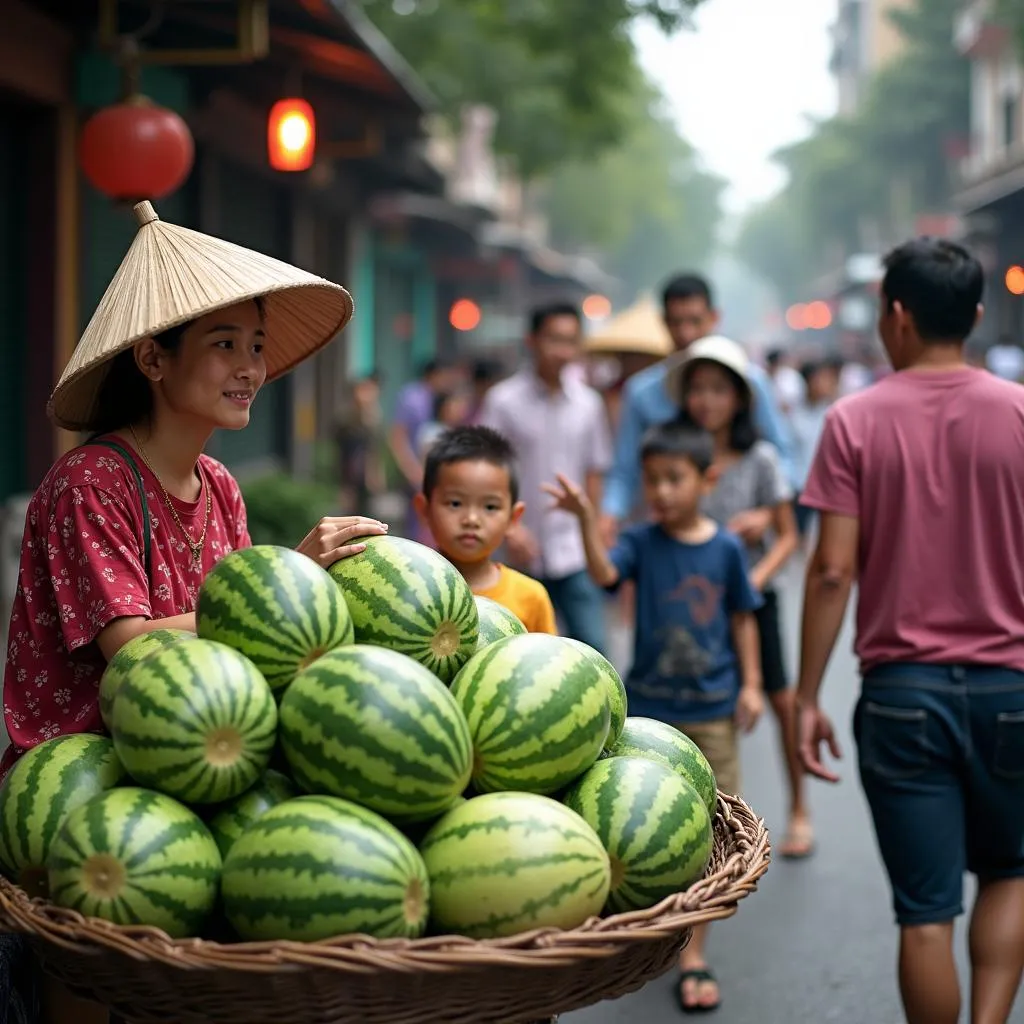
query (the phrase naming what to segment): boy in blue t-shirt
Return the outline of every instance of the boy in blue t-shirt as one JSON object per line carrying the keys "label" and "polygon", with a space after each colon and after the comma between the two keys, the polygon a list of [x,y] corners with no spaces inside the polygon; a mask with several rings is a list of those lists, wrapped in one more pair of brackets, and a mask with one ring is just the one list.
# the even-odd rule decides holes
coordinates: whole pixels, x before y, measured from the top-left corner
{"label": "boy in blue t-shirt", "polygon": [[[560,475],[559,486],[546,487],[560,508],[579,518],[590,574],[599,585],[612,590],[627,578],[636,582],[634,661],[626,681],[630,714],[655,718],[675,725],[701,748],[714,770],[720,791],[736,795],[740,789],[738,731],[750,731],[760,717],[764,703],[757,628],[753,613],[762,602],[750,584],[746,555],[741,541],[700,512],[701,499],[712,487],[713,440],[706,432],[672,423],[650,429],[640,449],[644,496],[653,521],[625,530],[610,553],[601,540],[597,513],[582,487]],[[698,927],[681,957],[681,1001],[686,1011],[709,1010],[718,1005],[718,987],[704,959],[706,927]]]}

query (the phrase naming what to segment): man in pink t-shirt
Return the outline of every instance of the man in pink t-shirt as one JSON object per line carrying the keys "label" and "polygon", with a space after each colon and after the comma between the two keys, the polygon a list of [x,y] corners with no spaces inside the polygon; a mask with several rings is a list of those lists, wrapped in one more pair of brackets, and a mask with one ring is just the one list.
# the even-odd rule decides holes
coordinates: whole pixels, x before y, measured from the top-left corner
{"label": "man in pink t-shirt", "polygon": [[821,762],[821,744],[840,756],[831,723],[818,706],[819,692],[855,579],[858,584],[856,649],[864,681],[854,721],[860,778],[869,804],[901,934],[899,980],[908,1024],[957,1024],[961,1000],[952,950],[953,920],[962,913],[963,872],[975,872],[980,885],[970,930],[972,1024],[1003,1024],[1008,1018],[1024,966],[1024,389],[966,365],[963,345],[982,312],[983,268],[965,249],[946,241],[919,239],[897,249],[886,258],[878,328],[896,373],[832,406],[801,502],[821,513],[820,538],[807,572],[798,696],[801,758],[807,771],[833,783],[839,778]]}

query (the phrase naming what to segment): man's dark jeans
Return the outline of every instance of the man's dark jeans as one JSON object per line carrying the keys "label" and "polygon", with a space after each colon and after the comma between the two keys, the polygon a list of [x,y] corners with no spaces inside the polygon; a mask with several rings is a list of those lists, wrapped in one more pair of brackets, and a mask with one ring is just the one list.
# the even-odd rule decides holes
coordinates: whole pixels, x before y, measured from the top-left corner
{"label": "man's dark jeans", "polygon": [[963,873],[971,870],[981,882],[1024,875],[1024,672],[986,666],[895,663],[874,668],[866,675],[854,722],[861,779],[873,817],[879,848],[890,879],[897,922],[904,926],[950,921],[962,912]]}

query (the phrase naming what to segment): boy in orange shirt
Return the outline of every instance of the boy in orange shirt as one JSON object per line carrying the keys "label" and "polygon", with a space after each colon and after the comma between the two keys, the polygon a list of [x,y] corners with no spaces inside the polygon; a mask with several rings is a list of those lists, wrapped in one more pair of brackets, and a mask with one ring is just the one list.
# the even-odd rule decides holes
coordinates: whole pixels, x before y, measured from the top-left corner
{"label": "boy in orange shirt", "polygon": [[426,456],[421,493],[414,498],[417,512],[432,534],[439,550],[457,567],[475,594],[490,598],[513,612],[530,632],[556,634],[555,610],[543,584],[492,559],[492,555],[501,546],[510,527],[520,519],[525,506],[519,499],[514,449],[504,436],[485,426],[464,426],[447,430],[434,444]]}

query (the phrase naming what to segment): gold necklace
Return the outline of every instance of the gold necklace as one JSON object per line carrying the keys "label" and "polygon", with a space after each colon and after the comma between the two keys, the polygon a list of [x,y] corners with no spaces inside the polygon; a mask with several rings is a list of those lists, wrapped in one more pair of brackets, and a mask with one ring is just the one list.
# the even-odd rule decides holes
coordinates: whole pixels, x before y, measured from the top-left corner
{"label": "gold necklace", "polygon": [[157,480],[162,490],[167,507],[185,539],[191,551],[194,567],[198,569],[201,565],[201,557],[203,550],[211,513],[212,503],[211,491],[203,473],[201,465],[197,463],[201,484],[204,488],[206,493],[206,503],[203,527],[198,541],[194,541],[182,522],[177,511],[174,506],[170,495],[150,461],[144,447],[133,426],[129,425],[129,429],[139,452],[150,471]]}

